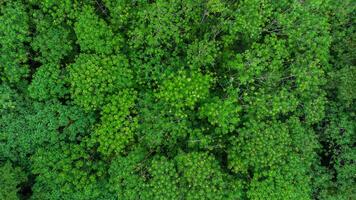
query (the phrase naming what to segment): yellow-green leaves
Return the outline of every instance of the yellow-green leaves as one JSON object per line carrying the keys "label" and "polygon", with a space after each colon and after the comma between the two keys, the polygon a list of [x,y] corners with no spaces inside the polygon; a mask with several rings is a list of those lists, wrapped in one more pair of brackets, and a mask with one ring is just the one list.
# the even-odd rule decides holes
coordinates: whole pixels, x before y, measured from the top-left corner
{"label": "yellow-green leaves", "polygon": [[232,144],[229,151],[229,167],[234,171],[238,173],[247,173],[250,168],[258,172],[265,168],[274,168],[283,163],[290,150],[288,146],[292,143],[286,126],[276,121],[272,123],[266,123],[258,121],[250,121],[245,126],[245,128],[239,130],[239,135],[231,138],[232,140]]}
{"label": "yellow-green leaves", "polygon": [[71,87],[71,93],[76,103],[87,110],[94,110],[99,108],[106,103],[110,101],[110,95],[117,93],[121,89],[132,86],[133,83],[132,78],[132,73],[129,68],[127,59],[123,56],[119,55],[104,57],[98,56],[94,54],[80,54],[75,63],[69,66],[69,80]]}
{"label": "yellow-green leaves", "polygon": [[293,200],[298,199],[303,200],[307,200],[311,199],[311,185],[310,178],[307,174],[305,165],[297,159],[299,158],[294,157],[284,163],[279,165],[277,169],[271,169],[261,175],[254,175],[249,186],[247,193],[247,197],[252,200],[261,200],[265,199],[282,200]]}
{"label": "yellow-green leaves", "polygon": [[118,154],[124,149],[126,145],[133,141],[133,137],[135,133],[137,125],[137,118],[130,115],[134,112],[134,109],[136,97],[136,93],[131,90],[123,90],[116,94],[110,96],[110,100],[103,108],[101,115],[101,123],[95,131],[93,136],[94,141],[99,143],[98,151],[107,156],[114,154]]}
{"label": "yellow-green leaves", "polygon": [[187,52],[187,63],[188,61],[190,67],[195,70],[205,67],[210,67],[214,65],[217,54],[218,49],[216,43],[215,43],[211,41],[207,41],[203,40],[204,41],[195,41],[191,43],[188,47]]}
{"label": "yellow-green leaves", "polygon": [[33,162],[32,169],[32,173],[36,175],[36,182],[33,187],[34,191],[33,198],[40,199],[68,199],[72,198],[77,199],[108,199],[104,195],[108,195],[105,184],[106,182],[103,178],[103,176],[106,172],[105,166],[103,162],[95,160],[93,156],[85,149],[84,145],[59,143],[59,144],[54,145],[49,149],[41,149],[32,157],[31,161]]}
{"label": "yellow-green leaves", "polygon": [[238,105],[237,100],[238,100],[236,96],[231,96],[227,98],[226,99],[212,98],[210,102],[203,104],[200,108],[199,114],[200,118],[207,118],[210,124],[216,127],[216,132],[220,134],[226,134],[235,130],[236,126],[238,126],[239,122],[240,122],[240,118],[239,116],[242,109],[240,105]]}
{"label": "yellow-green leaves", "polygon": [[168,159],[164,157],[158,157],[153,160],[149,169],[148,170],[152,177],[148,185],[148,193],[147,198],[157,200],[163,199],[178,200],[182,196],[181,189],[178,184],[179,184],[179,176],[177,172],[175,167],[175,163]]}
{"label": "yellow-green leaves", "polygon": [[92,53],[105,54],[109,54],[115,52],[121,48],[122,38],[120,34],[116,33],[114,34],[111,28],[107,25],[105,21],[99,18],[95,13],[93,8],[89,6],[85,6],[82,11],[78,16],[77,21],[74,26],[74,29],[78,39],[78,43],[80,47],[83,52]]}
{"label": "yellow-green leaves", "polygon": [[129,0],[118,0],[114,1],[110,0],[103,0],[104,5],[103,5],[99,7],[102,13],[103,11],[105,16],[106,15],[110,15],[110,21],[112,26],[111,26],[113,30],[117,30],[125,27],[123,26],[129,23],[129,18],[135,11],[131,9],[133,8],[134,2],[133,2]]}
{"label": "yellow-green leaves", "polygon": [[224,190],[225,185],[223,173],[221,171],[218,163],[216,159],[212,156],[206,153],[200,152],[194,152],[186,154],[182,153],[175,158],[177,163],[177,169],[181,176],[179,177],[180,181],[180,185],[183,189],[185,199],[193,200],[206,199],[213,199],[220,200],[224,199]]}
{"label": "yellow-green leaves", "polygon": [[171,74],[168,79],[163,82],[160,88],[160,91],[156,94],[157,98],[165,102],[174,108],[179,109],[184,109],[186,108],[193,109],[196,103],[203,99],[207,97],[209,93],[209,89],[214,79],[209,75],[204,75],[199,72],[180,71],[176,74]]}

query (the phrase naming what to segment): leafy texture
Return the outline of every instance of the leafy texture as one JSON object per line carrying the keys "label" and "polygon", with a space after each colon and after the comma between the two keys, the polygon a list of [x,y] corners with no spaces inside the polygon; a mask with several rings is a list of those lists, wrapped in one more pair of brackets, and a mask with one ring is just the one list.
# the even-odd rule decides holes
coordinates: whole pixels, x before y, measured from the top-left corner
{"label": "leafy texture", "polygon": [[345,200],[356,199],[356,159],[355,144],[356,140],[355,3],[351,0],[241,0],[237,1],[217,0],[60,0],[0,0],[0,199],[63,200],[237,200]]}

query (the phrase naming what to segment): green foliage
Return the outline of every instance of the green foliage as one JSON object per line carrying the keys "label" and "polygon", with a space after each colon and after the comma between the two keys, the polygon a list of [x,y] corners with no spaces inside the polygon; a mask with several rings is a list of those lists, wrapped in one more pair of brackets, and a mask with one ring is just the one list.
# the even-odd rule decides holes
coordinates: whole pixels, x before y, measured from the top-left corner
{"label": "green foliage", "polygon": [[132,8],[134,3],[129,1],[130,0],[118,0],[114,1],[108,0],[103,0],[103,2],[108,11],[105,10],[104,6],[99,6],[100,10],[104,12],[105,16],[106,15],[110,14],[110,23],[113,30],[114,31],[118,30],[119,29],[126,28],[123,26],[127,25],[128,21],[131,16],[133,11]]}
{"label": "green foliage", "polygon": [[288,153],[288,147],[291,143],[291,139],[288,133],[288,130],[286,126],[276,121],[268,123],[264,123],[259,121],[250,121],[245,127],[239,131],[239,135],[236,137],[232,137],[232,141],[231,149],[229,153],[229,164],[233,171],[243,173],[247,173],[250,168],[258,172],[266,168],[274,168],[283,163],[285,157]]}
{"label": "green foliage", "polygon": [[178,74],[173,74],[168,77],[161,85],[160,90],[156,95],[157,98],[163,101],[173,108],[178,109],[182,109],[186,108],[193,109],[195,104],[208,96],[210,86],[213,80],[211,76],[207,75],[204,75],[200,73],[193,72],[189,73],[185,71],[179,71]]}
{"label": "green foliage", "polygon": [[82,111],[75,106],[71,107],[60,104],[52,101],[45,104],[32,101],[33,105],[23,104],[15,104],[15,108],[1,115],[0,122],[0,152],[2,157],[11,160],[18,162],[28,167],[28,156],[33,154],[37,149],[47,145],[51,146],[61,141],[79,141],[87,132],[89,127],[93,121],[93,116],[89,115],[84,115]]}
{"label": "green foliage", "polygon": [[218,53],[217,52],[218,49],[217,44],[211,41],[201,40],[203,41],[195,41],[191,43],[188,47],[187,52],[187,61],[189,66],[194,69],[199,69],[205,67],[209,67],[215,64],[216,60],[215,62]]}
{"label": "green foliage", "polygon": [[355,185],[355,123],[355,3],[351,0],[243,0],[237,1],[215,0],[158,0],[154,1],[108,0],[1,0],[0,8],[0,199],[44,199],[105,200],[196,199],[229,200],[241,199],[302,200],[313,199],[340,200],[355,199],[356,190]]}
{"label": "green foliage", "polygon": [[16,107],[16,100],[20,99],[19,98],[19,97],[8,85],[2,84],[0,86],[0,112],[1,114],[6,113],[7,110],[12,109]]}
{"label": "green foliage", "polygon": [[[53,62],[57,63],[71,52],[72,48],[72,42],[69,38],[70,32],[67,27],[61,26],[53,26],[46,20],[39,20],[37,27],[37,34],[34,38],[31,44],[34,50],[40,52],[40,56],[37,59],[44,64]],[[43,14],[38,14],[38,17],[44,17]]]}
{"label": "green foliage", "polygon": [[96,130],[94,135],[95,141],[99,142],[99,146],[98,151],[105,155],[117,154],[121,152],[125,147],[129,143],[133,140],[134,133],[137,126],[137,118],[131,116],[132,110],[135,105],[135,101],[136,99],[134,91],[124,90],[119,93],[110,97],[110,102],[104,106],[101,115],[101,123]]}
{"label": "green foliage", "polygon": [[[335,4],[331,1],[327,4],[329,13],[330,33],[332,38],[330,60],[332,67],[328,69],[328,82],[326,89],[328,100],[326,108],[328,115],[325,116],[324,124],[319,126],[320,136],[320,141],[323,146],[321,150],[321,163],[323,168],[320,173],[321,177],[316,179],[317,184],[316,189],[318,190],[317,197],[321,199],[354,199],[356,190],[355,186],[355,163],[356,157],[354,145],[356,140],[355,133],[355,86],[355,70],[354,53],[355,44],[354,40],[355,34],[355,27],[351,25],[355,16],[353,2],[348,0]],[[319,184],[322,180],[324,184]]]}
{"label": "green foliage", "polygon": [[338,108],[333,105],[331,105],[329,109],[330,114],[328,117],[328,123],[323,129],[323,134],[320,141],[325,145],[325,149],[323,149],[324,158],[327,165],[326,172],[324,171],[322,175],[327,178],[325,182],[321,187],[320,197],[326,199],[352,199],[355,193],[355,180],[353,175],[355,172],[355,150],[352,145],[356,142],[355,131],[356,126],[354,122],[355,114],[353,113],[348,114],[347,112],[341,110],[341,106]]}
{"label": "green foliage", "polygon": [[15,83],[20,81],[22,77],[26,76],[28,73],[28,66],[25,64],[28,60],[27,56],[28,54],[27,49],[24,43],[29,41],[29,18],[27,13],[25,9],[25,5],[18,1],[13,1],[5,3],[1,2],[0,15],[0,74],[2,82],[6,82]]}
{"label": "green foliage", "polygon": [[218,98],[211,98],[211,102],[206,103],[201,106],[199,114],[200,118],[207,118],[210,124],[214,126],[216,126],[216,131],[217,133],[226,134],[235,130],[240,121],[239,113],[240,113],[242,109],[240,105],[239,107],[237,100],[237,97],[233,95],[223,100],[222,100]]}
{"label": "green foliage", "polygon": [[159,150],[161,146],[175,149],[177,143],[181,140],[186,137],[188,132],[191,131],[190,124],[188,117],[180,115],[177,116],[176,112],[169,106],[167,106],[161,101],[157,101],[153,94],[145,94],[138,103],[138,105],[140,108],[138,115],[139,120],[138,129],[138,133],[139,141],[142,141],[142,145],[151,148],[156,148]]}
{"label": "green foliage", "polygon": [[238,79],[242,85],[256,81],[256,78],[262,79],[267,79],[267,81],[271,81],[270,79],[274,79],[273,81],[278,81],[278,76],[282,76],[277,72],[282,68],[285,61],[288,55],[288,52],[285,44],[285,40],[281,39],[277,40],[276,36],[272,36],[270,37],[266,37],[264,43],[254,43],[250,49],[241,54],[236,54],[235,59],[228,63],[228,67],[233,69],[238,70]]}
{"label": "green foliage", "polygon": [[272,169],[267,171],[261,175],[254,176],[250,184],[250,187],[247,193],[249,199],[288,199],[311,199],[310,179],[305,172],[305,169],[299,158],[292,157],[287,161],[288,163],[280,165],[278,169]]}
{"label": "green foliage", "polygon": [[83,199],[109,199],[109,194],[106,188],[105,170],[105,164],[101,161],[95,160],[94,156],[87,152],[83,146],[84,145],[68,144],[59,143],[51,147],[51,150],[39,149],[32,158],[33,165],[31,172],[36,175],[36,182],[32,189],[34,193],[32,197],[34,199]]}
{"label": "green foliage", "polygon": [[40,67],[39,67],[34,75],[31,83],[28,88],[30,97],[40,100],[44,100],[60,98],[64,96],[67,92],[68,94],[67,88],[65,88],[65,82],[63,78],[63,73],[62,73],[59,65],[53,64],[47,64]]}
{"label": "green foliage", "polygon": [[73,18],[75,15],[74,13],[76,9],[81,3],[83,1],[79,1],[75,0],[76,1],[68,0],[59,1],[53,0],[29,0],[30,3],[39,7],[42,12],[46,13],[46,17],[47,16],[53,19],[53,21],[52,21],[54,25],[57,25],[61,23],[66,20]]}
{"label": "green foliage", "polygon": [[153,152],[148,152],[141,148],[137,148],[132,151],[126,156],[120,156],[114,160],[109,171],[111,179],[111,185],[114,186],[113,190],[117,192],[119,199],[182,199],[234,199],[242,197],[242,184],[238,181],[233,181],[233,177],[230,177],[222,173],[217,161],[214,157],[205,153],[199,153],[197,152],[185,154],[185,153],[180,154],[173,159],[161,156],[154,156],[150,158]]}
{"label": "green foliage", "polygon": [[335,73],[331,74],[332,78],[331,79],[333,85],[336,86],[337,93],[337,97],[338,97],[340,102],[346,105],[343,106],[351,107],[355,103],[356,95],[356,90],[354,89],[356,85],[356,77],[355,79],[356,72],[356,68],[353,66],[346,66],[339,70],[334,72]]}
{"label": "green foliage", "polygon": [[110,184],[110,189],[114,192],[118,199],[125,199],[130,200],[139,199],[140,195],[146,193],[147,191],[144,181],[143,177],[140,176],[140,174],[144,175],[143,166],[144,168],[145,155],[146,153],[144,149],[137,147],[126,156],[117,156],[112,162],[110,166],[109,172],[110,178],[109,180]]}
{"label": "green foliage", "polygon": [[84,6],[82,12],[78,15],[77,21],[74,25],[74,28],[78,41],[77,41],[80,46],[80,48],[83,52],[105,54],[109,54],[115,52],[121,48],[120,44],[122,40],[122,36],[118,34],[114,34],[110,27],[106,23],[106,22],[98,17],[95,13],[93,8],[89,6]]}
{"label": "green foliage", "polygon": [[18,195],[18,192],[20,188],[20,184],[26,181],[27,179],[26,175],[21,169],[17,167],[13,167],[11,163],[10,162],[6,162],[6,163],[0,165],[0,193],[0,197],[1,199],[12,200],[16,200],[20,199]]}
{"label": "green foliage", "polygon": [[174,162],[169,160],[164,157],[160,157],[153,160],[150,167],[148,171],[152,177],[148,185],[148,199],[171,199],[173,200],[180,199],[182,194],[179,188],[179,176],[176,170]]}
{"label": "green foliage", "polygon": [[119,90],[133,85],[132,72],[129,68],[127,59],[123,55],[118,55],[107,57],[103,57],[93,54],[81,54],[76,59],[75,63],[69,66],[69,80],[71,87],[71,93],[75,103],[87,110],[94,110],[104,105],[108,102],[110,102],[109,96],[118,92]]}
{"label": "green foliage", "polygon": [[224,181],[224,175],[221,171],[218,163],[216,159],[212,156],[205,153],[194,152],[187,154],[181,154],[176,157],[177,166],[177,170],[180,175],[181,173],[180,181],[180,185],[183,191],[185,199],[225,199],[224,193],[228,192],[225,187],[227,187],[228,182]]}
{"label": "green foliage", "polygon": [[[135,72],[137,81],[142,87],[152,87],[166,77],[161,74],[169,74],[175,71],[182,70],[188,65],[185,58],[181,56],[186,54],[187,45],[196,40],[200,42],[200,35],[199,30],[201,26],[207,25],[200,23],[204,14],[204,2],[200,1],[182,1],[172,0],[166,1],[160,0],[150,4],[148,1],[139,1],[136,6],[132,8],[131,15],[132,19],[128,25],[129,30],[127,34],[129,35],[128,42],[130,51],[128,52]],[[207,52],[201,51],[202,55]],[[192,46],[193,49],[197,47]],[[203,58],[196,58],[199,60]]]}

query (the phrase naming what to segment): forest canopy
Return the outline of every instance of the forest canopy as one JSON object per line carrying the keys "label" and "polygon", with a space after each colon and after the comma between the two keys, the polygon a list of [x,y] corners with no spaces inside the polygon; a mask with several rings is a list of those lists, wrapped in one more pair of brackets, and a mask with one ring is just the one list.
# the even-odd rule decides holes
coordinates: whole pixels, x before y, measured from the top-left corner
{"label": "forest canopy", "polygon": [[356,2],[352,0],[60,0],[0,0],[0,199],[5,200],[255,200],[356,200],[356,109],[356,49],[355,18]]}

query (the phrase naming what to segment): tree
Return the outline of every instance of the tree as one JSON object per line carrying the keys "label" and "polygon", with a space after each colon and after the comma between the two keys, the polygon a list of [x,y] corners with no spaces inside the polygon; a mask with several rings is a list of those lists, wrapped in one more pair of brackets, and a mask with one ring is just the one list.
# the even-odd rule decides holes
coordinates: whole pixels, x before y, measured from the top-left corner
{"label": "tree", "polygon": [[355,6],[352,0],[335,1],[331,0],[244,0],[236,1],[214,0],[141,0],[137,1],[125,0],[2,0],[0,4],[0,181],[0,199],[101,199],[105,200],[126,199],[192,199],[252,199],[290,200],[311,199],[354,199],[355,193],[355,68]]}
{"label": "tree", "polygon": [[0,165],[0,184],[1,188],[0,191],[0,195],[1,199],[15,200],[20,199],[19,196],[20,184],[26,181],[27,177],[25,173],[18,167],[13,167],[11,163],[9,162],[5,162]]}
{"label": "tree", "polygon": [[22,78],[27,76],[29,71],[27,63],[28,59],[28,51],[24,43],[29,41],[29,18],[27,13],[25,9],[25,5],[18,1],[11,1],[9,2],[1,2],[0,17],[0,55],[1,53],[0,60],[1,66],[0,70],[1,76],[1,82],[5,82],[14,83],[19,82]]}

